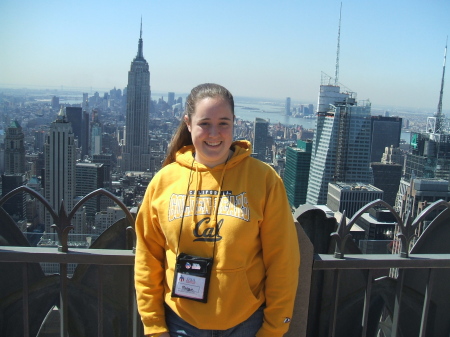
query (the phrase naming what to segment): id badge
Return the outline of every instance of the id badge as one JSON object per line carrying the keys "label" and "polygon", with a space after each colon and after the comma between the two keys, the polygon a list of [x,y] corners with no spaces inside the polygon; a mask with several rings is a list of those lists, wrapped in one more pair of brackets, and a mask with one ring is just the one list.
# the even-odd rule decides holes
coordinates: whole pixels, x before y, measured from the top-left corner
{"label": "id badge", "polygon": [[171,297],[175,297],[184,298],[205,303],[207,302],[207,297],[211,274],[211,270],[213,262],[213,258],[205,258],[196,256],[188,255],[184,253],[179,253],[181,254],[177,257]]}

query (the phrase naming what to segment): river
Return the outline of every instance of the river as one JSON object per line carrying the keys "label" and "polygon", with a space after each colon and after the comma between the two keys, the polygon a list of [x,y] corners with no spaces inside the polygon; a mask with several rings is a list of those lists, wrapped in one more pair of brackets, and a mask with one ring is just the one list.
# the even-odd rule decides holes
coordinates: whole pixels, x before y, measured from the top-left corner
{"label": "river", "polygon": [[[243,104],[236,102],[235,113],[236,117],[245,120],[250,121],[254,121],[256,117],[262,118],[270,121],[271,125],[272,124],[280,123],[284,125],[300,125],[307,129],[316,129],[315,122],[316,122],[315,118],[298,118],[284,115],[284,108],[271,105],[251,104]],[[403,131],[401,133],[401,139],[402,139],[409,143],[410,139],[410,133]]]}

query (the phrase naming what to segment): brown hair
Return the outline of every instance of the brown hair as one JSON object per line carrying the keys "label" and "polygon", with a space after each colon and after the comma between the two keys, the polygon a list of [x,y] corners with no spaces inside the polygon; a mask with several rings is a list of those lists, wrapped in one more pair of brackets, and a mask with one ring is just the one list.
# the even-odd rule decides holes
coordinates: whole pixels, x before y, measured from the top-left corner
{"label": "brown hair", "polygon": [[163,167],[175,161],[176,153],[184,146],[193,145],[191,135],[184,120],[184,116],[188,117],[189,121],[191,121],[192,116],[195,112],[196,103],[206,98],[211,98],[220,97],[229,103],[234,117],[234,100],[232,94],[224,87],[220,85],[211,83],[204,83],[206,84],[201,84],[192,89],[186,100],[185,111],[178,128],[174,134],[168,149],[168,152],[162,166]]}

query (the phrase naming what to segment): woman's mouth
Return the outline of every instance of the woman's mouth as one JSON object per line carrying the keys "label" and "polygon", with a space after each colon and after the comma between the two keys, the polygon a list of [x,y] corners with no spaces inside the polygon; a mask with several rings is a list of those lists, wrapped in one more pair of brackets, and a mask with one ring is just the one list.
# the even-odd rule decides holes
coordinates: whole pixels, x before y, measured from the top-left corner
{"label": "woman's mouth", "polygon": [[221,144],[223,142],[204,142],[209,146],[217,146]]}

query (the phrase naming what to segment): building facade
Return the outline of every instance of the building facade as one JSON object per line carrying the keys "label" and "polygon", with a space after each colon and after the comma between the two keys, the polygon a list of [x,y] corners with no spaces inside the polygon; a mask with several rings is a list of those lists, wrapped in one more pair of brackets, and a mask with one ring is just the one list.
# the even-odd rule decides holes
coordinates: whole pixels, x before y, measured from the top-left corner
{"label": "building facade", "polygon": [[338,181],[352,183],[372,183],[372,173],[370,167],[370,117],[371,106],[369,102],[364,102],[359,106],[351,92],[340,92],[340,87],[333,85],[321,85],[319,96],[316,129],[313,140],[310,173],[308,182],[307,203],[314,205],[327,203],[328,183]]}
{"label": "building facade", "polygon": [[312,141],[307,141],[297,140],[297,148],[289,147],[286,148],[286,160],[283,178],[284,183],[290,205],[295,209],[301,205],[306,203],[306,198],[311,159]]}
{"label": "building facade", "polygon": [[289,97],[287,97],[285,103],[285,115],[288,116],[292,115],[291,110],[291,98]]}
{"label": "building facade", "polygon": [[405,179],[418,178],[435,178],[448,180],[450,173],[450,134],[420,133],[412,133],[410,143],[410,152],[406,154],[405,163]]}
{"label": "building facade", "polygon": [[[55,211],[59,211],[61,201],[64,200],[65,209],[69,212],[73,207],[73,202],[75,195],[75,178],[76,148],[71,123],[67,121],[64,109],[61,108],[56,120],[51,123],[50,130],[46,138],[46,141],[44,146],[45,162],[44,189],[45,197]],[[45,229],[47,233],[52,232],[51,227],[53,220],[48,212],[45,213]]]}
{"label": "building facade", "polygon": [[[26,194],[23,192],[17,194],[5,201],[2,207],[12,218],[16,223],[26,218]],[[17,188],[26,184],[27,182],[24,174],[2,174],[1,178],[2,184],[2,196],[4,196],[8,193]]]}
{"label": "building facade", "polygon": [[[449,181],[441,179],[435,178],[426,179],[422,178],[408,180],[402,179],[400,185],[396,206],[396,210],[405,222],[408,215],[414,219],[428,206],[432,203],[441,199],[445,201],[450,201],[450,196]],[[428,215],[425,220],[425,226],[433,219],[434,219],[439,212],[435,212]],[[420,236],[421,232],[416,234]]]}
{"label": "building facade", "polygon": [[381,162],[386,147],[391,147],[398,148],[400,144],[401,133],[402,123],[402,118],[398,117],[371,116],[371,162]]}
{"label": "building facade", "polygon": [[329,184],[328,193],[327,206],[333,211],[342,213],[345,211],[346,218],[351,218],[359,209],[371,202],[378,199],[383,199],[383,191],[370,184],[346,183],[337,182]]}
{"label": "building facade", "polygon": [[[93,191],[100,188],[104,188],[105,176],[105,170],[102,163],[76,163],[76,185],[75,192],[77,197],[83,197]],[[100,196],[92,198],[85,202],[86,212],[86,216],[89,220],[93,220],[95,216],[96,212],[100,211]]]}
{"label": "building facade", "polygon": [[[66,107],[66,114],[67,120],[71,123],[74,136],[78,143],[77,145],[81,150],[81,156],[83,157],[89,154],[89,141],[88,137],[89,133],[89,113],[82,110],[82,107]],[[87,103],[83,103],[82,105],[87,107]]]}
{"label": "building facade", "polygon": [[268,138],[268,127],[269,123],[267,120],[260,118],[255,118],[253,133],[254,138],[253,139],[253,152],[252,156],[265,162],[266,161],[266,157]]}
{"label": "building facade", "polygon": [[395,206],[396,198],[398,192],[403,169],[402,165],[396,164],[388,164],[376,162],[372,162],[371,165],[372,170],[374,179],[373,184],[376,187],[384,191],[384,198],[383,200],[393,207]]}
{"label": "building facade", "polygon": [[25,155],[24,134],[20,125],[17,121],[13,121],[7,129],[4,142],[5,146],[4,157],[5,166],[4,167],[4,174],[25,174]]}

